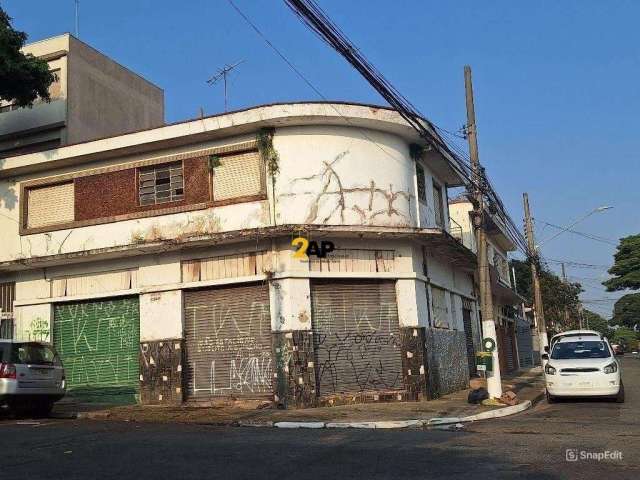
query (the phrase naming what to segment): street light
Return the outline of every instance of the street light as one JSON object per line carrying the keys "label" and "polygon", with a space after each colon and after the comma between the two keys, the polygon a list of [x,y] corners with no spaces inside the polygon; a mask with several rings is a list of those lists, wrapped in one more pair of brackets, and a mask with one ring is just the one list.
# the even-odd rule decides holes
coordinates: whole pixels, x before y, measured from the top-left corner
{"label": "street light", "polygon": [[614,208],[611,206],[601,206],[594,209],[582,217],[575,221],[569,226],[565,227],[553,236],[545,240],[541,243],[535,246],[537,250],[544,244],[556,238],[563,233],[571,229],[579,223],[583,221],[590,216],[596,213],[598,213]]}

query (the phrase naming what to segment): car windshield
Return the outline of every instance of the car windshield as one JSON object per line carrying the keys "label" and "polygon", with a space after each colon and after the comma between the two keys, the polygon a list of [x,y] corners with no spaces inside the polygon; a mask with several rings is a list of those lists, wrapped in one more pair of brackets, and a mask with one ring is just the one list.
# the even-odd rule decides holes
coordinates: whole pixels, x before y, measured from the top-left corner
{"label": "car windshield", "polygon": [[11,363],[20,364],[45,365],[59,365],[60,363],[58,356],[54,349],[50,346],[37,343],[16,343],[12,345]]}
{"label": "car windshield", "polygon": [[578,359],[601,358],[606,358],[610,357],[610,352],[605,342],[601,341],[574,341],[572,342],[566,342],[556,343],[553,349],[551,357],[553,359]]}

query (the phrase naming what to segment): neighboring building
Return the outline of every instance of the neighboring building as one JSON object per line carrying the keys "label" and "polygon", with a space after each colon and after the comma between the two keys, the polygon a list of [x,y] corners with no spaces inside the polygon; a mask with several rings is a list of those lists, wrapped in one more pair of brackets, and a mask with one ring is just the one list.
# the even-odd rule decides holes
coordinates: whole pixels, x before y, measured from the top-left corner
{"label": "neighboring building", "polygon": [[65,34],[26,45],[22,51],[46,60],[58,79],[50,86],[51,102],[36,101],[32,108],[18,108],[9,101],[0,101],[0,158],[56,148],[62,146],[138,130],[161,126],[164,122],[164,95],[162,90],[69,34]]}
{"label": "neighboring building", "polygon": [[[140,398],[143,403],[172,403],[234,397],[272,399],[284,405],[312,405],[359,401],[414,399],[466,388],[470,369],[468,344],[478,343],[479,329],[473,278],[475,256],[450,235],[446,190],[463,182],[444,155],[426,147],[415,159],[410,154],[421,140],[397,113],[384,107],[335,103],[292,103],[264,106],[5,159],[0,168],[0,281],[14,285],[15,338],[51,340],[63,358],[71,391],[125,402]],[[294,238],[333,242],[335,249],[324,258],[295,256]]]}
{"label": "neighboring building", "polygon": [[[487,230],[488,256],[490,271],[497,339],[501,371],[509,373],[513,372],[519,368],[519,357],[526,358],[530,355],[523,351],[521,355],[517,348],[522,344],[524,348],[530,349],[532,345],[519,342],[517,332],[523,335],[526,321],[523,314],[522,306],[524,299],[515,292],[511,276],[507,252],[514,251],[516,247],[500,218],[494,214],[487,214]],[[476,239],[472,219],[473,206],[470,200],[465,195],[449,201],[449,209],[452,223],[452,234],[473,252],[477,252]],[[528,328],[530,337],[530,327]]]}

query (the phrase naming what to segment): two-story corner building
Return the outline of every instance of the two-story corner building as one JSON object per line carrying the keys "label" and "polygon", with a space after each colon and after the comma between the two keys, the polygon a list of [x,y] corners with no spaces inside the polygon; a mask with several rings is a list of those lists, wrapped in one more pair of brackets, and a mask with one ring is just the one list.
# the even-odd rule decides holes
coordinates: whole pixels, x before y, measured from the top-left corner
{"label": "two-story corner building", "polygon": [[25,45],[23,52],[46,60],[57,79],[49,88],[51,102],[36,101],[31,108],[19,108],[9,100],[0,100],[0,158],[38,151],[48,150],[62,146],[137,130],[161,126],[164,122],[164,93],[160,88],[117,63],[71,35],[65,34]]}
{"label": "two-story corner building", "polygon": [[473,344],[479,333],[473,278],[476,257],[450,235],[446,189],[463,183],[444,155],[434,150],[411,148],[422,141],[397,113],[386,108],[356,104],[294,103],[258,107],[6,159],[0,168],[0,280],[5,295],[2,309],[13,311],[15,338],[50,340],[64,360],[70,392],[125,402],[169,403],[227,398],[264,398],[286,405],[311,405],[358,401],[417,399],[467,387]]}
{"label": "two-story corner building", "polygon": [[[532,326],[529,318],[524,315],[524,300],[515,290],[515,285],[511,275],[508,257],[508,253],[516,250],[516,246],[508,233],[503,221],[496,214],[489,214],[487,229],[488,255],[490,270],[494,311],[501,372],[512,372],[521,367],[533,367],[532,339],[531,332]],[[472,218],[473,206],[466,194],[450,200],[449,205],[452,235],[458,239],[473,252],[477,252],[476,236]]]}

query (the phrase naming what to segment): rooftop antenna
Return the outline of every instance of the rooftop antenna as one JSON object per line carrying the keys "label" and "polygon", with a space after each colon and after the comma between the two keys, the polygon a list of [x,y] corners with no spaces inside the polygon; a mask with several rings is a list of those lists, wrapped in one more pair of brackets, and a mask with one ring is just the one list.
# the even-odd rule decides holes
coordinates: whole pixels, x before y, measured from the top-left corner
{"label": "rooftop antenna", "polygon": [[79,38],[79,0],[75,0],[75,34],[76,38]]}
{"label": "rooftop antenna", "polygon": [[217,73],[206,82],[210,85],[213,85],[222,79],[224,83],[224,111],[227,112],[228,108],[227,82],[227,78],[231,71],[239,65],[245,61],[241,60],[232,65],[226,64],[223,68],[219,69]]}

